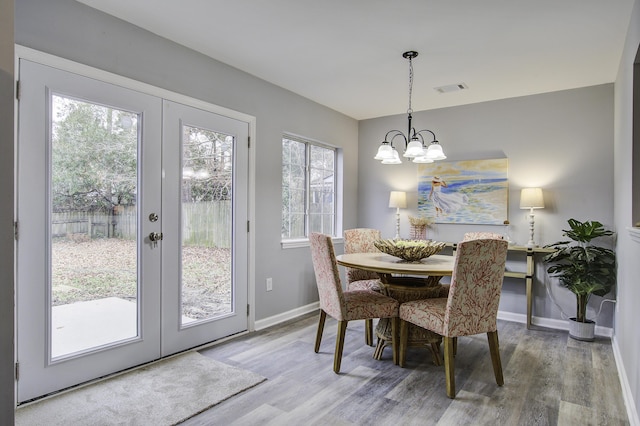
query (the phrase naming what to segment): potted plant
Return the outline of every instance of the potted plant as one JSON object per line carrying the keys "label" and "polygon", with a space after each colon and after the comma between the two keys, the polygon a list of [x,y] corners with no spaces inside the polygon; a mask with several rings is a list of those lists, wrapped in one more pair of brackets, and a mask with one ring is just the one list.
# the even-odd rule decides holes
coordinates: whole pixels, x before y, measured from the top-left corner
{"label": "potted plant", "polygon": [[576,295],[577,309],[575,317],[569,319],[570,337],[580,340],[594,341],[595,322],[587,318],[587,305],[591,295],[603,296],[610,292],[616,282],[616,258],[614,250],[592,244],[592,240],[600,237],[613,235],[612,231],[606,230],[599,221],[587,221],[583,222],[573,219],[568,219],[570,230],[563,230],[563,234],[573,241],[561,241],[546,246],[557,250],[547,255],[542,261],[552,264],[547,270],[550,275],[559,278],[560,284],[568,289]]}

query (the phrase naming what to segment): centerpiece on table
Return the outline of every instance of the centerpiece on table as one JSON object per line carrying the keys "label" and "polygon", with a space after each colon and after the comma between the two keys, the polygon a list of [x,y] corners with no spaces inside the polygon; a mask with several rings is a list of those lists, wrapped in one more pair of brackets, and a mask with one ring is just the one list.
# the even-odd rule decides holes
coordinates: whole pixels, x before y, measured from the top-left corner
{"label": "centerpiece on table", "polygon": [[418,262],[423,259],[440,252],[445,246],[445,242],[439,242],[423,240],[406,240],[384,239],[373,242],[375,247],[382,252],[399,258],[409,262]]}

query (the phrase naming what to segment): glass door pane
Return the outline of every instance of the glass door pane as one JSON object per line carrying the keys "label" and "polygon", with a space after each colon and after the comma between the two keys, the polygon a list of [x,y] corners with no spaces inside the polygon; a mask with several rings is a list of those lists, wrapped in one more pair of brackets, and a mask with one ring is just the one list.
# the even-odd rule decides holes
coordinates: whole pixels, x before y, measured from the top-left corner
{"label": "glass door pane", "polygon": [[181,227],[182,242],[181,249],[181,294],[182,324],[188,324],[231,313],[232,288],[232,199],[233,177],[233,152],[234,140],[233,136],[193,126],[182,125],[182,152]]}
{"label": "glass door pane", "polygon": [[137,205],[138,181],[138,114],[60,95],[52,94],[51,101],[50,239],[51,268],[50,272],[51,354],[52,360],[136,337],[138,333]]}

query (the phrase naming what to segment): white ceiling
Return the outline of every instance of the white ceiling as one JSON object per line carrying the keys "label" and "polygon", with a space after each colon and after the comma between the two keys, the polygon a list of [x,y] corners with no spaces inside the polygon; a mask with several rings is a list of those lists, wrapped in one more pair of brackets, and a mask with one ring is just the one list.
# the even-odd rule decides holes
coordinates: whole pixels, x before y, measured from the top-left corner
{"label": "white ceiling", "polygon": [[[417,111],[608,83],[615,80],[634,0],[267,0],[78,0],[84,3],[357,119],[364,119],[407,112],[408,103],[408,61],[401,56],[404,51],[415,50],[420,54],[414,61],[413,110]],[[433,88],[458,83],[467,84],[468,90],[442,94]]]}

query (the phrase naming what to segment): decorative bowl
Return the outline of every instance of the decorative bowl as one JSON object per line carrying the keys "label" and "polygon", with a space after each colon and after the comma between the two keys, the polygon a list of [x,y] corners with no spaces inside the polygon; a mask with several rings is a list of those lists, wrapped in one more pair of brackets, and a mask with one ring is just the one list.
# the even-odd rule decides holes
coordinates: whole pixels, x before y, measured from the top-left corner
{"label": "decorative bowl", "polygon": [[435,254],[442,250],[445,246],[445,242],[440,242],[421,240],[399,240],[387,239],[385,240],[378,240],[374,242],[375,247],[382,252],[399,258],[409,262],[416,262]]}

